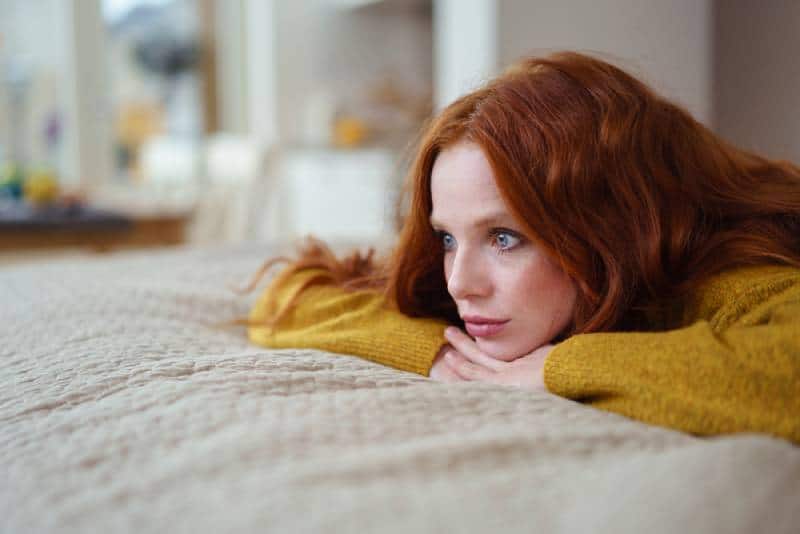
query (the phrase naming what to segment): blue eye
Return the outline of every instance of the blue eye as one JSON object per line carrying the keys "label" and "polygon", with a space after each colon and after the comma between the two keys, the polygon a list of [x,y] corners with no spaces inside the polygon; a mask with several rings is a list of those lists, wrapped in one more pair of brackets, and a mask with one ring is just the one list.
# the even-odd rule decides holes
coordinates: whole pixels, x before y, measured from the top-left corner
{"label": "blue eye", "polygon": [[438,232],[444,249],[446,251],[452,250],[455,246],[455,240],[453,236],[445,232]]}
{"label": "blue eye", "polygon": [[512,249],[518,245],[521,241],[521,239],[513,233],[508,231],[499,230],[493,233],[494,243],[501,251],[507,251]]}

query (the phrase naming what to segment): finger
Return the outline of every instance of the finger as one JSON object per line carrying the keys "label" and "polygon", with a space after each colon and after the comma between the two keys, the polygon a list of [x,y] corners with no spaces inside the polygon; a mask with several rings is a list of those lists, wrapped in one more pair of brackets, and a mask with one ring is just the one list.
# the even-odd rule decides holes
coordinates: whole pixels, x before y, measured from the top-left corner
{"label": "finger", "polygon": [[465,380],[459,375],[455,371],[447,362],[445,362],[437,368],[435,375],[431,375],[431,377],[438,381],[447,383],[460,382]]}
{"label": "finger", "polygon": [[454,383],[463,382],[467,380],[457,373],[449,364],[445,364],[442,368],[439,380],[446,383]]}
{"label": "finger", "polygon": [[464,332],[456,327],[448,327],[445,331],[445,336],[450,343],[456,348],[463,357],[474,363],[495,371],[499,371],[505,363],[495,359],[483,353],[478,347],[475,341]]}
{"label": "finger", "polygon": [[472,381],[494,382],[495,372],[472,362],[467,359],[462,355],[454,351],[450,351],[445,356],[445,361],[462,379]]}
{"label": "finger", "polygon": [[433,366],[429,375],[433,380],[449,383],[458,382],[462,382],[465,380],[453,370],[449,362],[443,357],[448,353],[446,352],[455,351],[451,347],[446,349],[440,361],[437,357],[437,360]]}

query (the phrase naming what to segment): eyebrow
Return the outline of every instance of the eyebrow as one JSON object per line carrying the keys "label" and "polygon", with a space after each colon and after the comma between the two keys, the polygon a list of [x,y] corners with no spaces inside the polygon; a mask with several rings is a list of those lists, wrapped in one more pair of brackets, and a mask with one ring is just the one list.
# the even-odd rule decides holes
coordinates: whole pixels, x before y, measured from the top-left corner
{"label": "eyebrow", "polygon": [[[472,226],[477,227],[483,227],[506,226],[515,221],[508,213],[499,212],[497,213],[491,213],[473,221]],[[430,225],[435,228],[447,226],[436,220],[432,214],[429,219]]]}

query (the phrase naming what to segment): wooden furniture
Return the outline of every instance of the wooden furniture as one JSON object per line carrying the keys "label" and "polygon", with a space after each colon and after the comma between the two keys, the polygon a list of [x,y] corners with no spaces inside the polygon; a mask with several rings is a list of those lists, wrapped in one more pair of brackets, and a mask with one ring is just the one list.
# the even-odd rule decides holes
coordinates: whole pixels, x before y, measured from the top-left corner
{"label": "wooden furniture", "polygon": [[153,215],[145,217],[129,217],[116,213],[81,207],[57,207],[35,210],[22,205],[3,207],[0,211],[0,252],[65,248],[83,248],[97,252],[109,251],[114,249],[156,247],[182,244],[186,239],[187,214]]}

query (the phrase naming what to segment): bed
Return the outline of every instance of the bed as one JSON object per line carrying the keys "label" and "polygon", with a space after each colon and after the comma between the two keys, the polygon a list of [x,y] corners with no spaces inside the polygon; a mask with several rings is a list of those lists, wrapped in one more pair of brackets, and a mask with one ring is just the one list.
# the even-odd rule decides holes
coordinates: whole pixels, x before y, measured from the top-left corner
{"label": "bed", "polygon": [[175,249],[161,252],[128,252],[88,259],[68,259],[0,268],[1,307],[0,320],[0,533],[169,532],[421,532],[639,532],[800,532],[800,446],[755,433],[701,439],[597,410],[548,394],[477,383],[445,384],[349,356],[310,350],[270,350],[249,344],[242,328],[217,324],[246,314],[257,294],[238,296],[228,286],[242,283],[269,256],[286,250],[281,246],[252,244],[237,246]]}

